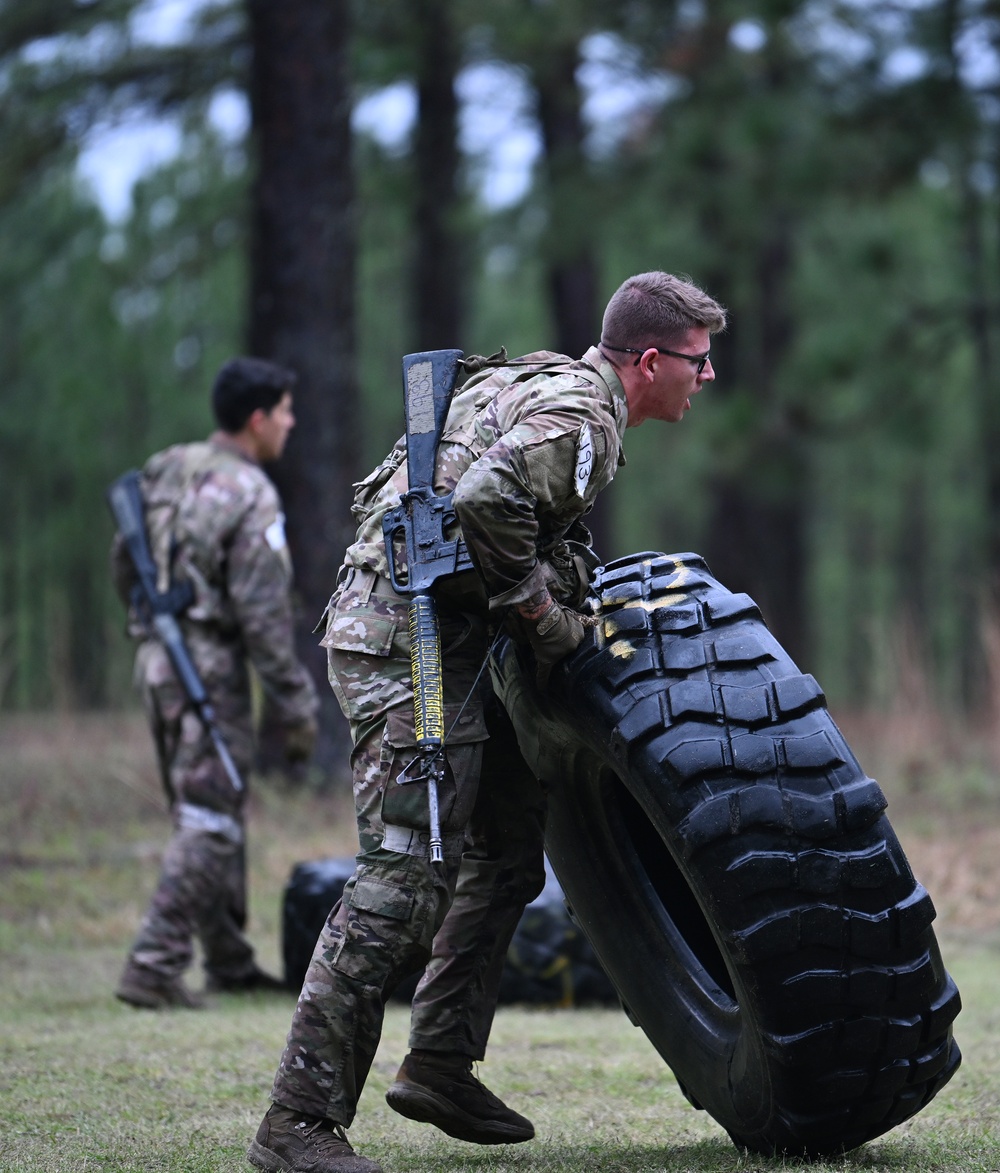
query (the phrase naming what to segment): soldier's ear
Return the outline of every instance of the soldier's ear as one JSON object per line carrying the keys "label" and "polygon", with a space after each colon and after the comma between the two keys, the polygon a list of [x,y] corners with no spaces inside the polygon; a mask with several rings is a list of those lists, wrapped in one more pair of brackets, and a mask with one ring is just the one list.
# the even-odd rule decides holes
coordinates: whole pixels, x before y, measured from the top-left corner
{"label": "soldier's ear", "polygon": [[639,356],[634,365],[638,367],[643,377],[646,381],[651,382],[655,380],[655,364],[660,356],[655,347],[650,347]]}
{"label": "soldier's ear", "polygon": [[246,428],[251,431],[254,435],[258,434],[263,423],[267,421],[269,413],[259,406],[251,414],[247,419]]}

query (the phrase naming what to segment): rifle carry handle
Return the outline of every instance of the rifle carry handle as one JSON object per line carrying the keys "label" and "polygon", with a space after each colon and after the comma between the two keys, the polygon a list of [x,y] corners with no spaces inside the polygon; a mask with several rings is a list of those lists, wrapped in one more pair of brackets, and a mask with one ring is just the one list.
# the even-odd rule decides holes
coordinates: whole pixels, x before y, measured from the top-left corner
{"label": "rifle carry handle", "polygon": [[108,488],[106,494],[108,504],[122,538],[125,543],[137,574],[143,586],[155,592],[157,572],[148,543],[141,486],[141,475],[138,470],[132,469],[119,476]]}
{"label": "rifle carry handle", "polygon": [[409,479],[409,490],[427,488],[432,494],[437,450],[458,375],[458,365],[463,356],[462,350],[436,350],[405,355],[402,361]]}
{"label": "rifle carry handle", "polygon": [[[462,539],[445,540],[444,533],[455,521],[451,494],[434,495],[434,480],[437,452],[454,389],[463,352],[459,350],[438,350],[405,355],[402,361],[405,405],[408,488],[397,507],[386,512],[382,522],[390,582],[397,593],[412,596],[428,591],[438,578],[470,570],[474,566]],[[405,550],[406,562],[405,576],[397,568],[397,546]]]}

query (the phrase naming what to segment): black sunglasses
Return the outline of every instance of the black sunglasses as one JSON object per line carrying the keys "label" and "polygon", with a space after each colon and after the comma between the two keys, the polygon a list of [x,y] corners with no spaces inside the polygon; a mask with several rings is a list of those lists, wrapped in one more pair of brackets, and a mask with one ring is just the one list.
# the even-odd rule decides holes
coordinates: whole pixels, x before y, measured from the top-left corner
{"label": "black sunglasses", "polygon": [[659,347],[646,347],[641,350],[634,348],[624,348],[613,346],[602,342],[601,345],[606,349],[623,353],[633,353],[640,356],[634,361],[633,365],[638,366],[642,354],[649,349],[654,349],[660,354],[687,360],[696,366],[696,374],[700,375],[709,361],[710,353],[706,352],[702,355],[691,355]]}

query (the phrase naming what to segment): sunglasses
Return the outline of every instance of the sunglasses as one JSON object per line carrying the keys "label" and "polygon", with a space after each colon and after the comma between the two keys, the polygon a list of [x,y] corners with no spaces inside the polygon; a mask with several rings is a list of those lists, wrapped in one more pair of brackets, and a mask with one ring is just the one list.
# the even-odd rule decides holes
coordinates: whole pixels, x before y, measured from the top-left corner
{"label": "sunglasses", "polygon": [[[702,373],[710,358],[709,352],[699,355],[692,355],[658,347],[653,347],[659,354],[683,359],[695,365],[697,376]],[[633,353],[639,355],[634,362],[633,366],[638,366],[642,354],[652,347],[647,347],[642,349],[616,347],[602,342],[601,345],[606,349],[623,353]]]}

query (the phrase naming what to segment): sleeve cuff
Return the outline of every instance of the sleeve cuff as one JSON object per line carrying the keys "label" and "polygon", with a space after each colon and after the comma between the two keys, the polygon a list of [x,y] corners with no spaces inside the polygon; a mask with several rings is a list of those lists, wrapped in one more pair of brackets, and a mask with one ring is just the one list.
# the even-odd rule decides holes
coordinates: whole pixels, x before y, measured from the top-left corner
{"label": "sleeve cuff", "polygon": [[515,604],[526,602],[543,592],[548,592],[551,572],[544,562],[536,562],[530,573],[518,584],[504,592],[490,597],[489,602],[489,608],[491,613]]}

